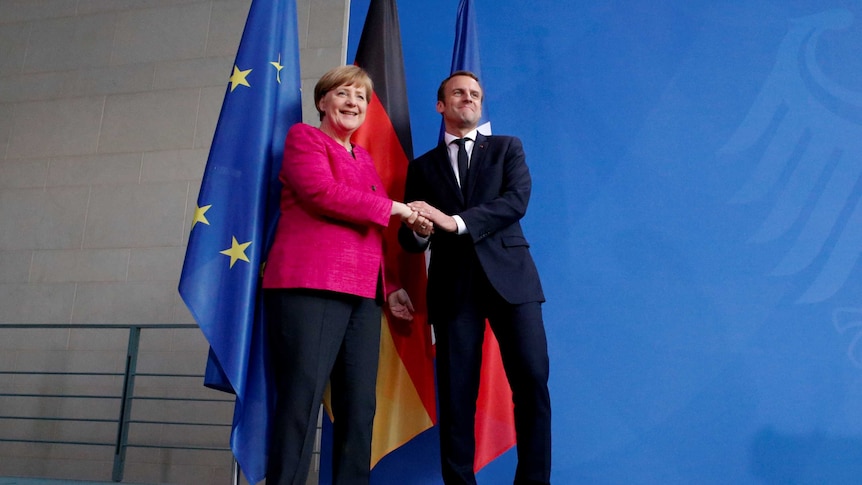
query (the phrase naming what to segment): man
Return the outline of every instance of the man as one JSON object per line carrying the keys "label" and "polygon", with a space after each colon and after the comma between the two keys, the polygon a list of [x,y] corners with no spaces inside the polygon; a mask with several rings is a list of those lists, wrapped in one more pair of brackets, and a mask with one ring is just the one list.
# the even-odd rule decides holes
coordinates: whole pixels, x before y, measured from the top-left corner
{"label": "man", "polygon": [[442,471],[445,484],[476,484],[473,470],[475,449],[474,424],[480,377],[481,356],[486,317],[499,343],[504,366],[513,394],[518,461],[514,484],[548,484],[550,479],[551,444],[550,431],[549,364],[541,308],[544,297],[540,281],[519,222],[525,214],[531,190],[531,180],[520,139],[507,136],[484,136],[476,131],[482,108],[483,91],[475,74],[458,70],[440,84],[436,109],[442,115],[446,132],[444,141],[409,164],[404,198],[410,206],[433,223],[433,233],[425,237],[426,230],[401,225],[398,240],[407,251],[423,251],[430,244],[427,297],[429,318],[436,335]]}

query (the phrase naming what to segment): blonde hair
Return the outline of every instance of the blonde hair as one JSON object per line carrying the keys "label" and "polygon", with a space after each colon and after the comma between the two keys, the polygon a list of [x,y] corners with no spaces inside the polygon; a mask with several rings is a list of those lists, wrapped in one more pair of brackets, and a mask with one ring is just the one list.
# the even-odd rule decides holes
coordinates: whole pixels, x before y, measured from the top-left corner
{"label": "blonde hair", "polygon": [[321,99],[331,90],[339,86],[346,85],[356,85],[365,89],[369,103],[373,92],[373,83],[370,77],[364,69],[354,65],[346,65],[331,69],[321,77],[314,87],[314,99],[315,107],[319,114],[320,120],[324,118],[324,113],[318,107]]}

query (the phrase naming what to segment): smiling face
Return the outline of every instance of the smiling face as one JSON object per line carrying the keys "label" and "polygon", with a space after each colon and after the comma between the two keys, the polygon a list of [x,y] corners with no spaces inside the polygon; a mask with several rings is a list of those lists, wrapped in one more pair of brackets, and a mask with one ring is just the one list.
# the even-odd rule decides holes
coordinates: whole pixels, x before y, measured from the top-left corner
{"label": "smiling face", "polygon": [[364,86],[352,84],[339,85],[328,91],[318,102],[317,107],[322,117],[321,122],[321,129],[326,132],[330,132],[340,138],[349,138],[352,133],[361,126],[365,119],[368,102],[368,94]]}
{"label": "smiling face", "polygon": [[476,128],[482,114],[482,90],[478,82],[471,77],[464,75],[456,75],[447,81],[442,89],[442,99],[438,100],[436,108],[438,113],[442,114],[446,128],[446,131],[454,135],[462,135]]}

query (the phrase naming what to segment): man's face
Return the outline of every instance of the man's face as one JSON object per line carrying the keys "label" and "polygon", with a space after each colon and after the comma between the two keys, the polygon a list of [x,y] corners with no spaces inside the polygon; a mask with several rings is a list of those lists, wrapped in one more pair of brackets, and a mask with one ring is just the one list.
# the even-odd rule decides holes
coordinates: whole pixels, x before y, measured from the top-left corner
{"label": "man's face", "polygon": [[476,128],[482,113],[482,91],[477,81],[468,76],[455,76],[446,83],[444,99],[437,102],[437,111],[442,114],[447,126],[468,131]]}

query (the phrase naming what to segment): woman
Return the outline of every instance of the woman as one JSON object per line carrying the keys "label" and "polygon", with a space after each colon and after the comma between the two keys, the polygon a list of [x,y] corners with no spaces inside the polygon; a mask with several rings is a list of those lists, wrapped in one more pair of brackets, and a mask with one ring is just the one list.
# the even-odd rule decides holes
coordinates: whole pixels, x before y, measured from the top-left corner
{"label": "woman", "polygon": [[368,484],[382,305],[384,294],[389,294],[390,308],[398,318],[411,319],[412,304],[403,289],[388,292],[383,270],[383,230],[394,216],[412,226],[431,226],[403,203],[388,198],[368,152],[350,142],[351,135],[362,125],[373,86],[366,72],[355,66],[343,66],[327,72],[315,86],[314,99],[321,120],[319,129],[306,124],[295,124],[287,134],[281,173],[281,215],[263,277],[271,353],[273,358],[278,396],[268,462],[267,484],[304,485],[309,471],[319,407],[327,381],[331,382],[332,408],[334,416],[333,484]]}

